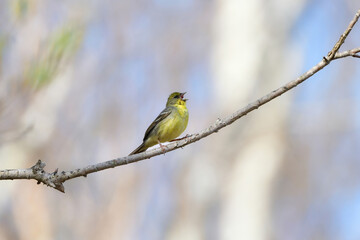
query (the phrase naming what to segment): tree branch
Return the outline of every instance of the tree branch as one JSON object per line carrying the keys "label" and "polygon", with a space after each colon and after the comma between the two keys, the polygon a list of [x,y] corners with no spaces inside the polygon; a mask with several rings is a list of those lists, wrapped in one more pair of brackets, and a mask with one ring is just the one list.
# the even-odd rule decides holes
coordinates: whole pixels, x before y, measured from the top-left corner
{"label": "tree branch", "polygon": [[345,40],[358,20],[360,16],[360,11],[359,9],[350,23],[348,27],[345,31],[340,37],[338,41],[334,46],[332,50],[328,53],[326,60],[328,61],[333,59],[343,43],[345,42]]}
{"label": "tree branch", "polygon": [[141,153],[129,156],[119,158],[77,169],[69,171],[60,171],[56,170],[52,173],[49,173],[44,170],[45,164],[40,159],[33,167],[26,169],[14,169],[0,170],[0,180],[29,179],[37,180],[38,184],[42,183],[64,193],[64,188],[63,183],[68,180],[82,176],[85,177],[89,174],[111,168],[136,162],[169,152],[195,142],[210,135],[231,124],[237,120],[270,101],[295,87],[325,67],[333,60],[351,56],[351,57],[360,58],[358,54],[360,51],[360,47],[339,53],[338,52],[339,49],[360,17],[360,9],[359,9],[347,28],[333,48],[320,62],[296,79],[271,92],[232,114],[232,115],[224,119],[218,119],[214,124],[198,133],[190,135],[184,138],[166,145],[166,150],[164,151],[160,148],[158,148]]}
{"label": "tree branch", "polygon": [[360,52],[360,48],[356,48],[354,49],[353,49],[339,53],[336,53],[334,59],[337,59],[351,56],[357,58],[359,58],[360,56],[356,54]]}

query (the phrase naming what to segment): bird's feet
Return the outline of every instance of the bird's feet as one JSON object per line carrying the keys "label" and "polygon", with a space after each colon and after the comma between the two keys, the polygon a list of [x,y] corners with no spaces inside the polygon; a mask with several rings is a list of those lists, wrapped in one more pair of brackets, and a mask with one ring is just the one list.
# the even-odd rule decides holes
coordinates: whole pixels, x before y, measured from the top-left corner
{"label": "bird's feet", "polygon": [[165,153],[166,147],[167,146],[165,146],[160,143],[161,144],[159,144],[163,152]]}
{"label": "bird's feet", "polygon": [[158,145],[159,143],[161,150],[162,148],[162,150],[165,155],[166,147],[167,146],[162,145],[160,141],[158,139]]}

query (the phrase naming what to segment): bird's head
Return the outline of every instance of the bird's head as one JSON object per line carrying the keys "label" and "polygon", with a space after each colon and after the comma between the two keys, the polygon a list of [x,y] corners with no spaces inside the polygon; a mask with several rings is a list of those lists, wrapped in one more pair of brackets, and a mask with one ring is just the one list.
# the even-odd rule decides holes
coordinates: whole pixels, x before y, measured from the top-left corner
{"label": "bird's head", "polygon": [[179,105],[186,105],[186,101],[189,99],[184,99],[184,96],[186,92],[182,93],[178,92],[173,92],[175,93],[170,94],[169,98],[168,98],[166,106]]}

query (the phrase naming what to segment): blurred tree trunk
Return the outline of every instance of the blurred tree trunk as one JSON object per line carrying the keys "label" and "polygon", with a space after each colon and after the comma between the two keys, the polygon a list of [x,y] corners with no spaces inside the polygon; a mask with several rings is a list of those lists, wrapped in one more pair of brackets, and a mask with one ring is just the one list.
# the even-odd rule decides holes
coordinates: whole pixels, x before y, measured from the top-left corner
{"label": "blurred tree trunk", "polygon": [[[213,70],[216,99],[218,99],[218,112],[223,111],[229,113],[236,110],[228,107],[236,105],[242,106],[292,78],[288,71],[289,67],[286,62],[287,48],[283,44],[290,26],[300,9],[301,0],[289,3],[284,6],[287,10],[283,11],[276,6],[276,1],[269,2],[258,0],[253,1],[221,0],[216,2],[214,28]],[[291,99],[291,95],[287,94],[280,99],[268,104],[255,113],[251,114],[227,130],[218,135],[224,143],[221,148],[215,148],[213,156],[224,156],[221,160],[227,166],[222,173],[226,180],[223,184],[224,189],[221,207],[219,237],[222,239],[250,239],[268,239],[271,234],[271,222],[272,189],[275,178],[279,172],[283,160],[283,156],[286,145],[283,132],[288,114],[288,103]]]}

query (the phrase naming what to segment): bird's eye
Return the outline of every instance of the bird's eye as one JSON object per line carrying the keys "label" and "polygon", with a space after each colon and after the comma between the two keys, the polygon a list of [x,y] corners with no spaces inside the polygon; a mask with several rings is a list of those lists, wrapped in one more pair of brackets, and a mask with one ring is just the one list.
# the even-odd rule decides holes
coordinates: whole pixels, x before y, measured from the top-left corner
{"label": "bird's eye", "polygon": [[179,95],[175,95],[174,98],[179,98],[181,96]]}

